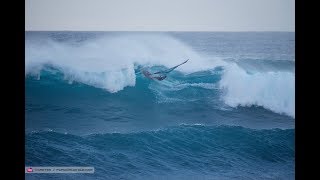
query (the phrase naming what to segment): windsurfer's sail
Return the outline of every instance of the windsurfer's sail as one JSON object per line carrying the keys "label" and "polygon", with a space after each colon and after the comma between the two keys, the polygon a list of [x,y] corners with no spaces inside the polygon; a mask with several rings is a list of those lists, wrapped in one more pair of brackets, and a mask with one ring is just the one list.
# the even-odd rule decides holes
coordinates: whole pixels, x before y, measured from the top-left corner
{"label": "windsurfer's sail", "polygon": [[187,59],[187,60],[180,64],[168,69],[163,71],[159,71],[155,73],[152,74],[166,74],[172,71],[183,64],[184,64],[190,59]]}
{"label": "windsurfer's sail", "polygon": [[160,81],[166,78],[168,73],[172,71],[183,64],[184,64],[190,59],[187,59],[187,60],[183,62],[180,64],[168,69],[163,71],[160,71],[153,73],[148,72],[150,71],[144,70],[142,72],[147,78],[152,79],[156,79]]}

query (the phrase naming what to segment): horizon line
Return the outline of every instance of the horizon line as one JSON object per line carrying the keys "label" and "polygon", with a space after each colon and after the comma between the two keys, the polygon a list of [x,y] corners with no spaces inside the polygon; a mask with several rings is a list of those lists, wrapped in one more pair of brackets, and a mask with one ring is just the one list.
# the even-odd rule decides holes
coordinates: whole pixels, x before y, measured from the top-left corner
{"label": "horizon line", "polygon": [[25,32],[58,32],[56,31],[63,32],[288,32],[295,33],[295,29],[294,31],[276,30],[235,30],[230,31],[212,30],[25,30]]}

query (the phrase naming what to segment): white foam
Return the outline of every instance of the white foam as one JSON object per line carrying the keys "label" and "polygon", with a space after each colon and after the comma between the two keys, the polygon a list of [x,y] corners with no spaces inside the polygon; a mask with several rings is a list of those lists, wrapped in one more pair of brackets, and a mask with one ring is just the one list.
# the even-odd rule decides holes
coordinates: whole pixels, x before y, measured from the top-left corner
{"label": "white foam", "polygon": [[221,80],[219,83],[220,87],[226,90],[223,99],[226,104],[232,107],[243,106],[248,106],[255,105],[262,106],[275,112],[279,113],[283,113],[293,117],[295,117],[295,77],[294,73],[290,72],[258,72],[253,74],[249,74],[244,70],[235,64],[232,63],[226,66]]}

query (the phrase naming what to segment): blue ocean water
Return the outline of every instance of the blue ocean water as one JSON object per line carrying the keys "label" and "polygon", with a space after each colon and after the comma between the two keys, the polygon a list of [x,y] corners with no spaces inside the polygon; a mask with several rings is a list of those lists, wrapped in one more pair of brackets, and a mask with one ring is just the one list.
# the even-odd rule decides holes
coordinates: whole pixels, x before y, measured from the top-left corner
{"label": "blue ocean water", "polygon": [[[95,166],[95,174],[26,174],[26,179],[257,179],[294,179],[295,157],[295,34],[288,32],[26,32],[26,73],[25,78],[26,106],[26,145],[26,166]],[[190,60],[170,73],[164,81],[154,81],[144,77],[140,68],[147,68],[153,72],[174,66],[189,58]]]}

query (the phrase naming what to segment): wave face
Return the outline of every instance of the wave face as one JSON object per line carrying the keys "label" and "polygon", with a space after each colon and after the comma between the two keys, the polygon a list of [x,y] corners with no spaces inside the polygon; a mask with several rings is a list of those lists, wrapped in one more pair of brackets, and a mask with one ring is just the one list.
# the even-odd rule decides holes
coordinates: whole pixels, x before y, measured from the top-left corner
{"label": "wave face", "polygon": [[[48,66],[55,68],[63,74],[63,78],[70,83],[75,81],[95,87],[104,89],[109,92],[114,93],[122,90],[126,87],[135,86],[137,78],[135,72],[139,66],[157,66],[172,67],[188,57],[191,61],[176,70],[186,75],[199,72],[211,71],[218,67],[223,67],[226,71],[218,84],[227,91],[224,99],[226,104],[232,107],[240,105],[258,105],[278,113],[283,113],[293,117],[295,116],[295,110],[294,105],[295,99],[294,84],[295,80],[294,67],[294,62],[289,59],[281,60],[292,62],[287,64],[287,69],[271,68],[270,63],[266,63],[265,67],[269,67],[267,71],[263,67],[264,62],[252,64],[250,68],[245,69],[234,61],[223,61],[223,58],[214,55],[210,55],[193,50],[193,48],[182,42],[172,35],[163,33],[145,33],[103,34],[99,34],[94,36],[89,34],[79,34],[75,37],[70,34],[52,34],[31,35],[26,40],[26,75],[34,75],[40,78],[41,74],[40,72]],[[246,62],[246,59],[237,59],[238,62]],[[270,59],[274,61],[278,59]]]}
{"label": "wave face", "polygon": [[[34,166],[83,165],[96,167],[96,174],[92,176],[74,175],[66,175],[66,178],[89,179],[105,179],[107,174],[110,179],[176,179],[195,177],[226,179],[234,178],[251,179],[294,179],[295,64],[294,49],[294,33],[234,33],[132,32],[26,32],[25,84],[26,88],[26,164]],[[190,59],[187,63],[172,71],[164,81],[153,81],[144,77],[140,70],[146,67],[153,72],[175,66],[186,59]],[[29,179],[60,178],[54,175],[26,175]]]}

